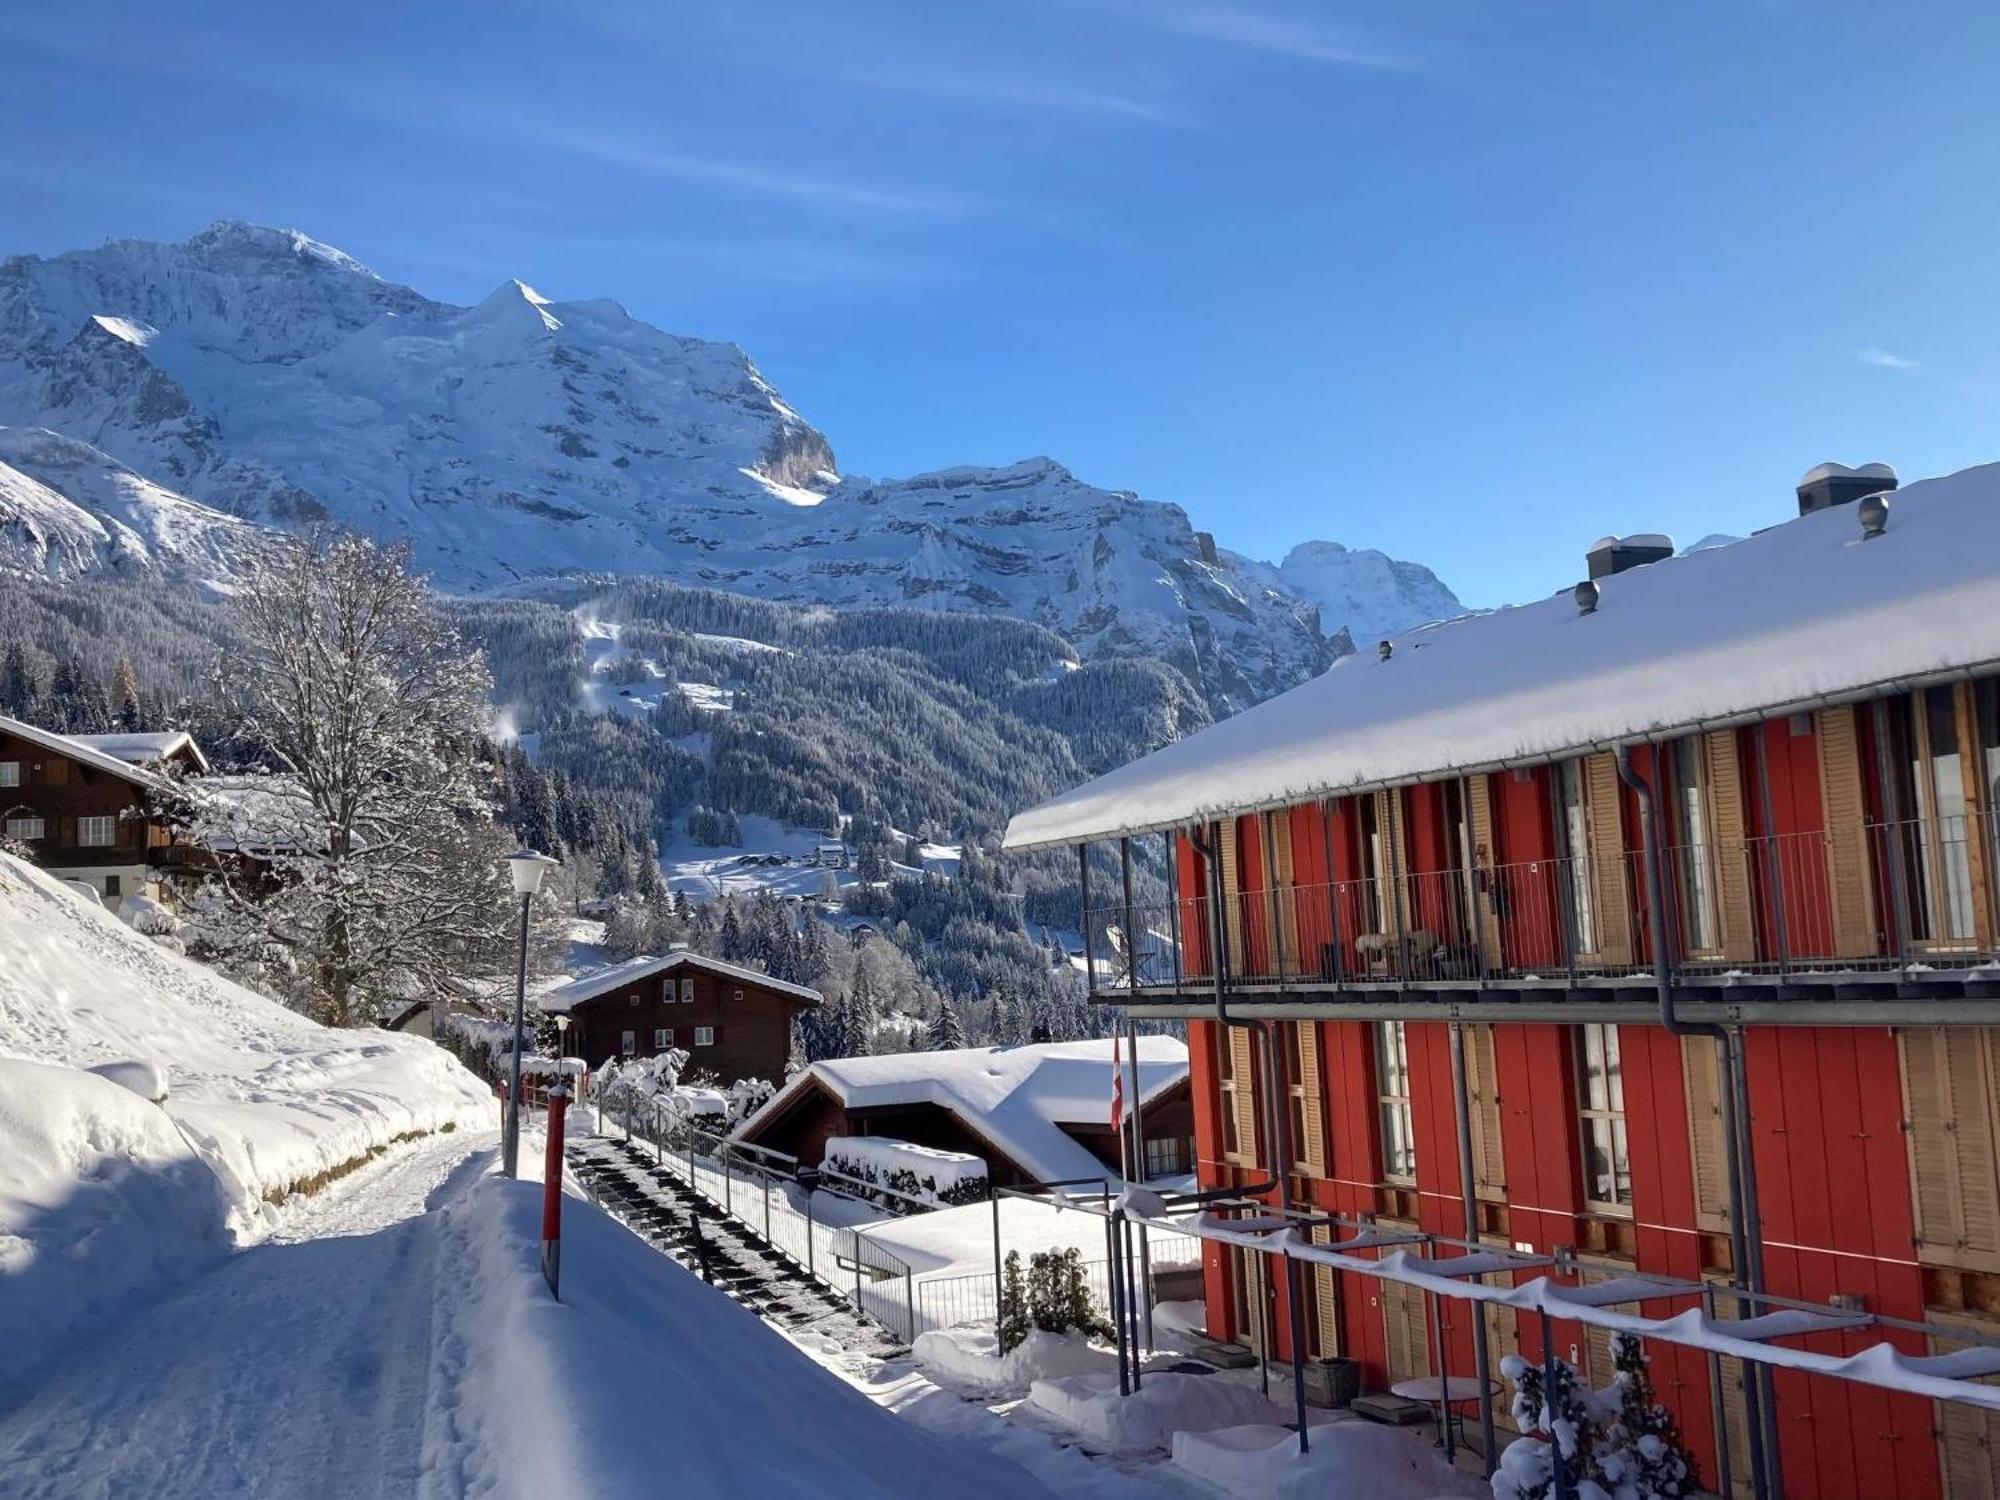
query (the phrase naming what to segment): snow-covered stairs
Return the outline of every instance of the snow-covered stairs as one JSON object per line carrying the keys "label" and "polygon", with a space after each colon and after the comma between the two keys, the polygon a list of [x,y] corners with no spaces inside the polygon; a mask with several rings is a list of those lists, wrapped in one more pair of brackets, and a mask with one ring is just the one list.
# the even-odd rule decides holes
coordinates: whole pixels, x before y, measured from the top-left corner
{"label": "snow-covered stairs", "polygon": [[842,1349],[887,1358],[908,1349],[838,1293],[663,1167],[640,1145],[606,1138],[588,1137],[568,1144],[569,1168],[610,1214],[685,1268],[706,1279],[765,1320]]}

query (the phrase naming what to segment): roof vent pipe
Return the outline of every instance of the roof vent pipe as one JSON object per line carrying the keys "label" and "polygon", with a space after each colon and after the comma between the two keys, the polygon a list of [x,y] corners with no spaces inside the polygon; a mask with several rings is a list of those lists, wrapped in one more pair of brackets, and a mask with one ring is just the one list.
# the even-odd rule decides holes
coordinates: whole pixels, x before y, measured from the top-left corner
{"label": "roof vent pipe", "polygon": [[1391,659],[1394,650],[1393,643],[1388,640],[1383,640],[1378,643],[1378,659],[1385,662]]}
{"label": "roof vent pipe", "polygon": [[1580,615],[1589,615],[1595,613],[1599,602],[1600,592],[1596,582],[1586,579],[1575,586],[1572,593]]}
{"label": "roof vent pipe", "polygon": [[1890,502],[1887,493],[1879,492],[1868,496],[1859,502],[1858,513],[1864,540],[1877,538],[1885,533],[1890,514]]}

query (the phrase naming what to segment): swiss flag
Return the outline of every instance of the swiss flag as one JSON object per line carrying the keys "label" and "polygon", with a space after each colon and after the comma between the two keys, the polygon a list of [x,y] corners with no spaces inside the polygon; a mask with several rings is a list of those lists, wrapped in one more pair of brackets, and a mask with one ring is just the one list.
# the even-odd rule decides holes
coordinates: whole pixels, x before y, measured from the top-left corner
{"label": "swiss flag", "polygon": [[1121,1042],[1119,1034],[1114,1030],[1113,1047],[1113,1083],[1110,1116],[1110,1121],[1114,1133],[1122,1129],[1125,1108],[1123,1074],[1121,1062]]}

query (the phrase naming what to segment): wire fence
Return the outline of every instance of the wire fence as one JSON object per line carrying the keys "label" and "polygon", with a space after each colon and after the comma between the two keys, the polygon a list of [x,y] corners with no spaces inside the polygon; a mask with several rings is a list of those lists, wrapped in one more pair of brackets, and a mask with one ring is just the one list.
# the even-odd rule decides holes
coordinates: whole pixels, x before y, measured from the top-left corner
{"label": "wire fence", "polygon": [[[998,1315],[1000,1266],[947,1275],[922,1275],[861,1226],[826,1222],[814,1197],[824,1194],[849,1208],[879,1214],[881,1195],[905,1196],[831,1171],[809,1171],[802,1182],[799,1162],[785,1154],[732,1141],[655,1110],[642,1114],[636,1107],[616,1114],[627,1138],[651,1149],[658,1165],[898,1339],[910,1343],[921,1333],[965,1323],[993,1323]],[[1148,1285],[1157,1269],[1200,1263],[1202,1247],[1194,1237],[1155,1230],[1148,1237]],[[1112,1303],[1109,1257],[1084,1260],[1083,1269],[1094,1307],[1108,1320]],[[909,1197],[910,1212],[936,1211],[937,1205]],[[600,1130],[611,1117],[600,1111]]]}

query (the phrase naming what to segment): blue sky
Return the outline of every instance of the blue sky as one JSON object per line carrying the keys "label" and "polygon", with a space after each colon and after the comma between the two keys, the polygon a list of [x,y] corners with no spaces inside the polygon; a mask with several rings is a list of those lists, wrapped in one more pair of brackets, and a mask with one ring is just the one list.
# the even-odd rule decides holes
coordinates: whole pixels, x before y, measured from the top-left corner
{"label": "blue sky", "polygon": [[1528,598],[1574,581],[1587,542],[1606,531],[1739,532],[1784,518],[1797,473],[1821,459],[1893,461],[1907,478],[1999,458],[2000,6],[1781,1],[1653,6],[1440,0],[1314,5],[1274,0],[764,1],[707,5],[73,4],[0,17],[0,250],[48,253],[120,235],[177,239],[222,216],[301,227],[437,297],[471,302],[514,274],[556,299],[609,296],[671,330],[737,341],[833,443],[845,471],[880,475],[1049,453],[1092,482],[1177,501],[1226,545],[1271,559],[1310,536],[1428,562],[1471,603]]}

